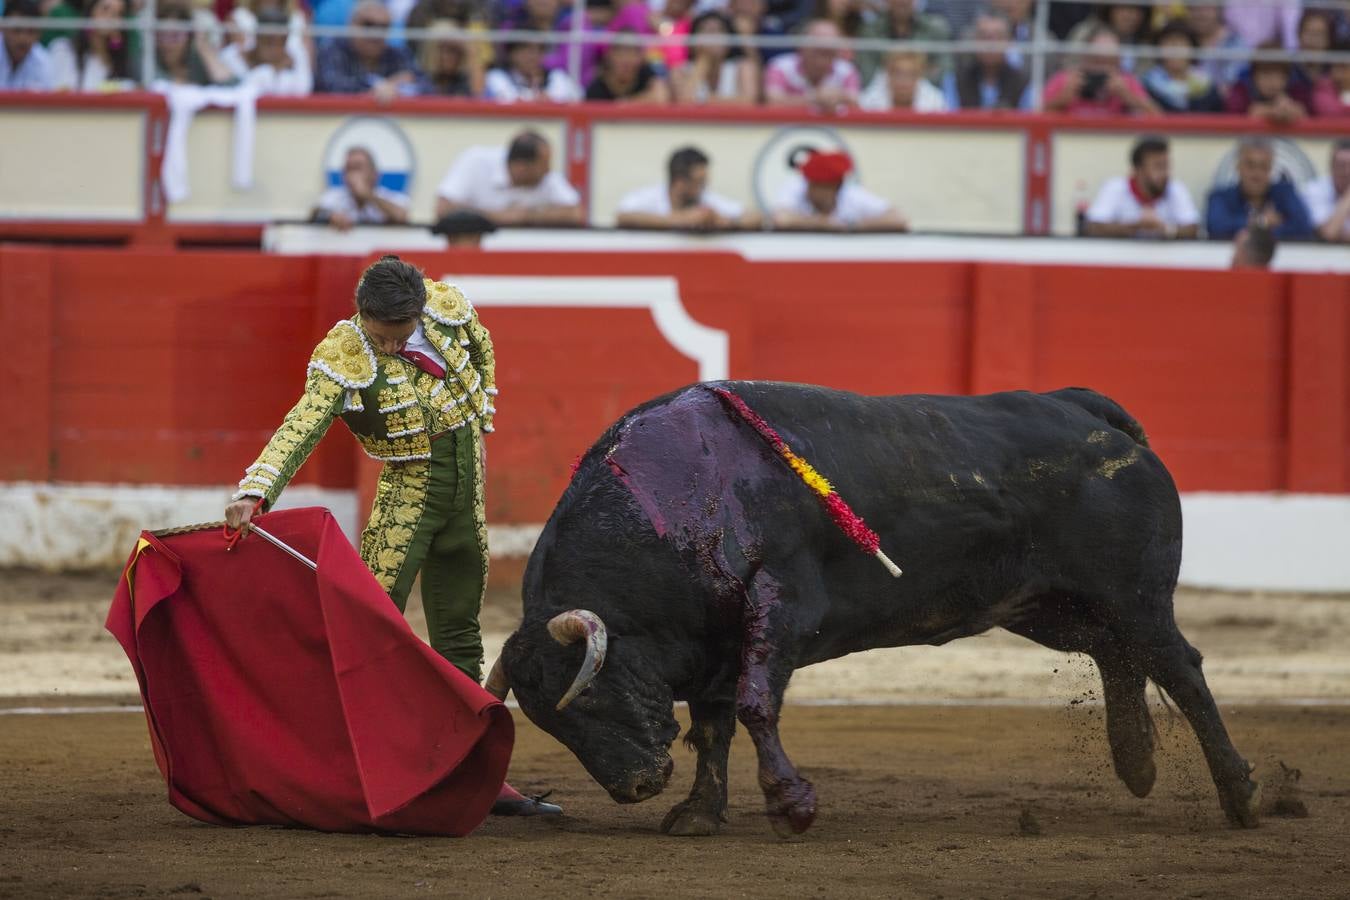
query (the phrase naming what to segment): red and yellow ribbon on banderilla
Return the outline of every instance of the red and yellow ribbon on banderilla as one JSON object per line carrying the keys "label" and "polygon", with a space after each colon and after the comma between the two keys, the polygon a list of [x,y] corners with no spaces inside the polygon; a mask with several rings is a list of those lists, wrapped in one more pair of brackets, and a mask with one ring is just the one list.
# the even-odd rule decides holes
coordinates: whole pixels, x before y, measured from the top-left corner
{"label": "red and yellow ribbon on banderilla", "polygon": [[797,455],[775,430],[738,395],[723,388],[708,388],[766,441],[816,496],[835,525],[862,550],[880,561],[893,577],[899,577],[903,572],[880,548],[880,537],[849,506],[835,490],[829,481],[817,471],[808,461]]}

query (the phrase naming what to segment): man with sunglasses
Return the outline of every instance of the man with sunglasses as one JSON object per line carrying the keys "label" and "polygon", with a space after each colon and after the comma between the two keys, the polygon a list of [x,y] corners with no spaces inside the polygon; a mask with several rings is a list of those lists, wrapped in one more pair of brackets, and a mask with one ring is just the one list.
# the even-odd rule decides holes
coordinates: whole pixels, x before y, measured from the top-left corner
{"label": "man with sunglasses", "polygon": [[[361,557],[402,612],[418,572],[431,647],[476,682],[481,677],[482,647],[478,616],[486,584],[488,560],[484,499],[483,434],[492,432],[496,393],[494,345],[468,300],[456,287],[424,278],[418,268],[387,255],[366,269],[356,287],[356,315],[335,325],[311,355],[304,394],[245,475],[225,512],[230,528],[246,526],[256,509],[268,510],[337,417],[342,419],[369,455],[384,462],[369,522],[361,537]],[[493,813],[509,815],[558,814],[558,806],[524,797],[505,784]]]}
{"label": "man with sunglasses", "polygon": [[382,34],[331,39],[321,42],[317,57],[315,86],[318,92],[353,94],[369,93],[382,102],[388,102],[397,96],[416,94],[420,75],[407,46],[396,47],[389,44],[384,34],[390,27],[391,17],[387,8],[377,0],[362,0],[354,9],[350,23],[354,27],[378,31]]}

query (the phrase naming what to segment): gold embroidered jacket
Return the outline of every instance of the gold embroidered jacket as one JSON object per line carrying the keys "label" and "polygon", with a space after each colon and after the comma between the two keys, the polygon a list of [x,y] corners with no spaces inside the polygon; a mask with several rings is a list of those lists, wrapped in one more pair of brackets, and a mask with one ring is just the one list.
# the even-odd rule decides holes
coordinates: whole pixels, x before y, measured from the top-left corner
{"label": "gold embroidered jacket", "polygon": [[495,359],[489,332],[480,324],[471,304],[457,287],[426,280],[427,303],[421,320],[426,336],[446,361],[446,376],[439,380],[400,357],[375,353],[356,317],[338,322],[314,351],[308,366],[304,393],[255,462],[249,466],[234,498],[261,497],[268,509],[339,415],[371,457],[389,462],[430,459],[430,436],[478,422],[484,432],[491,432],[495,398]]}

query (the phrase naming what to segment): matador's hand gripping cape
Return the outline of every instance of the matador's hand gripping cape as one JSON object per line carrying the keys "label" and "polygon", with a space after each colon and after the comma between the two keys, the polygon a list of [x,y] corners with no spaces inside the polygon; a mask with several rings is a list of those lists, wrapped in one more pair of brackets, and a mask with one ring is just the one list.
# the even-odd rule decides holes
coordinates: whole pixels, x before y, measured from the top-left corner
{"label": "matador's hand gripping cape", "polygon": [[167,783],[172,806],[209,823],[296,825],[332,831],[382,831],[463,836],[486,818],[505,776],[513,741],[513,722],[505,707],[416,637],[325,509],[310,508],[269,513],[254,520],[318,566],[314,571],[254,535],[228,550],[219,526],[158,535],[143,533],[124,571],[106,625],[124,647],[139,682],[156,760]]}

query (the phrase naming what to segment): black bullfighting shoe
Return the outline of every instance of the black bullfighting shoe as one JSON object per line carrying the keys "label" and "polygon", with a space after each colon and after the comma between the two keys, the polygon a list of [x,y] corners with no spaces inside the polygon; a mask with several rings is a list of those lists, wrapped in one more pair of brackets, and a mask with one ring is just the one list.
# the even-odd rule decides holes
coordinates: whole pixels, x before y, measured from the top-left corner
{"label": "black bullfighting shoe", "polygon": [[557,804],[546,802],[547,793],[536,797],[525,797],[509,785],[504,783],[498,797],[491,810],[491,815],[508,816],[519,816],[562,815],[562,808]]}

